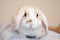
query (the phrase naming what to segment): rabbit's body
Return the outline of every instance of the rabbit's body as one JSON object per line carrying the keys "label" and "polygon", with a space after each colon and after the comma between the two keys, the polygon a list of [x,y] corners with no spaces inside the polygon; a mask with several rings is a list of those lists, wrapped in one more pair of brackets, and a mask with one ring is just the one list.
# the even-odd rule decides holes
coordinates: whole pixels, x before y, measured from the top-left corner
{"label": "rabbit's body", "polygon": [[[50,31],[48,31],[48,34],[39,39],[35,38],[30,38],[24,37],[19,34],[16,32],[12,31],[8,29],[4,31],[1,36],[3,37],[0,37],[0,40],[59,40],[59,38],[57,36],[58,34],[54,32]],[[7,32],[7,33],[6,34],[6,32]],[[4,34],[4,35],[3,36],[3,34]]]}
{"label": "rabbit's body", "polygon": [[[25,37],[28,36],[34,39],[36,39],[36,40],[44,40],[44,38],[46,38],[46,40],[47,40],[47,35],[49,37],[49,35],[48,35],[48,23],[47,23],[47,19],[46,16],[42,12],[41,10],[35,9],[36,8],[28,7],[27,5],[26,7],[22,7],[21,9],[19,9],[19,11],[18,11],[18,15],[14,16],[13,20],[12,20],[11,26],[7,28],[6,30],[4,30],[1,35],[4,40],[9,40],[10,39],[10,40],[30,40],[30,38]],[[16,31],[16,34],[18,35],[16,38],[15,37],[14,35]],[[10,37],[12,37],[12,34],[13,34],[13,39],[10,39]],[[34,36],[35,38],[33,38]],[[10,32],[9,29],[10,29]],[[8,29],[8,30],[7,29]],[[22,37],[22,38],[21,37]],[[14,38],[15,38],[15,39]],[[32,40],[32,39],[31,40]],[[53,39],[52,40],[53,40]]]}

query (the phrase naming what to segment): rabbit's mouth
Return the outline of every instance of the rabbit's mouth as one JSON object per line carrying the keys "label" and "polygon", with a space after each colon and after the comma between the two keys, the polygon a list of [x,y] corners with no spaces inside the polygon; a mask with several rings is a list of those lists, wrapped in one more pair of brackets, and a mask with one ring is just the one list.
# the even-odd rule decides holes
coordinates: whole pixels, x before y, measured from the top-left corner
{"label": "rabbit's mouth", "polygon": [[29,29],[32,29],[32,24],[29,24]]}

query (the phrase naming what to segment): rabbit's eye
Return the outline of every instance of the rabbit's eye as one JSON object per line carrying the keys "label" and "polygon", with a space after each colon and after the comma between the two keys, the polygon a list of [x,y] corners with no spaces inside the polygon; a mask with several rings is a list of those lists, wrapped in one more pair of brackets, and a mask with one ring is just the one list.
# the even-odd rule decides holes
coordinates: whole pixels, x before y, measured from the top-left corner
{"label": "rabbit's eye", "polygon": [[27,15],[27,13],[25,11],[24,17],[28,16]]}
{"label": "rabbit's eye", "polygon": [[35,16],[38,17],[38,14]]}

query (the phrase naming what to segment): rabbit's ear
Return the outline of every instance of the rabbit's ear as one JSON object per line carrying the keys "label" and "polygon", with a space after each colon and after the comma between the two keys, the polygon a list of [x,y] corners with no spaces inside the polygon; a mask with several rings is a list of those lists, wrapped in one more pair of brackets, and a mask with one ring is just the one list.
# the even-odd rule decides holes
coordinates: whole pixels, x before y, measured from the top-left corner
{"label": "rabbit's ear", "polygon": [[25,12],[23,8],[21,8],[20,10],[19,8],[18,14],[13,17],[12,20],[12,26],[13,30],[17,30],[18,29],[22,19]]}
{"label": "rabbit's ear", "polygon": [[42,15],[41,16],[42,21],[41,19],[42,25],[47,33],[48,29],[47,17],[43,14],[43,12],[42,11],[38,12]]}

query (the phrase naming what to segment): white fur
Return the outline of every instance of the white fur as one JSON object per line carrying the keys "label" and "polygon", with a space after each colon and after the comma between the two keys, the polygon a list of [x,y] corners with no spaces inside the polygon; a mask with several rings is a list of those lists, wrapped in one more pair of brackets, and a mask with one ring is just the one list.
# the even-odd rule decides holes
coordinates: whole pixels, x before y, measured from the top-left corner
{"label": "white fur", "polygon": [[[17,34],[17,35],[19,35],[19,36],[16,36],[16,38],[15,37],[13,37],[13,39],[10,40],[30,40],[26,38],[26,36],[25,35],[28,35],[28,36],[36,36],[37,39],[40,37],[42,37],[42,38],[40,38],[39,40],[45,40],[46,39],[47,40],[48,37],[50,37],[51,38],[48,34],[48,23],[47,23],[47,19],[46,17],[41,10],[36,9],[31,7],[27,7],[27,6],[26,7],[23,7],[19,9],[18,14],[16,16],[14,16],[14,18],[13,18],[13,22],[11,23],[10,27],[7,28],[1,33],[1,38],[2,38],[2,40],[8,40],[10,37],[15,36]],[[27,16],[25,18],[24,15],[25,13],[27,13]],[[48,37],[47,36],[46,37],[43,37],[44,35],[46,35],[47,33]],[[38,18],[36,16],[38,14]],[[14,31],[18,31],[18,33]],[[31,22],[28,21],[31,20]],[[18,34],[18,33],[20,33]],[[19,37],[17,38],[17,37]],[[42,38],[44,38],[42,39]],[[16,33],[16,34],[15,34]],[[15,35],[14,34],[15,34]],[[21,38],[22,37],[22,38]],[[53,39],[52,40],[53,40]]]}
{"label": "white fur", "polygon": [[[46,25],[46,28],[47,28],[47,23],[44,22],[47,22],[47,19],[45,18],[45,15],[43,15],[43,13],[40,10],[37,10],[31,7],[27,7],[27,8],[21,8],[21,10],[19,11],[19,13],[16,19],[17,27],[19,27],[17,28],[19,32],[19,33],[22,32],[24,35],[36,36],[36,37],[40,37],[40,36],[45,34],[45,31],[44,28],[43,29],[42,22],[41,22],[43,20],[44,24]],[[25,12],[27,13],[27,17],[23,18],[23,16],[25,14]],[[31,24],[30,22],[28,24],[27,21],[32,20]],[[36,16],[38,14],[39,19]],[[31,29],[30,27],[32,27]],[[29,26],[32,25],[32,26]],[[21,10],[23,10],[21,11]],[[22,12],[20,13],[20,12]],[[38,12],[37,12],[38,11]],[[18,28],[19,28],[19,29]],[[46,30],[47,31],[47,30]],[[42,32],[43,31],[43,32]],[[43,33],[44,33],[44,34]]]}

